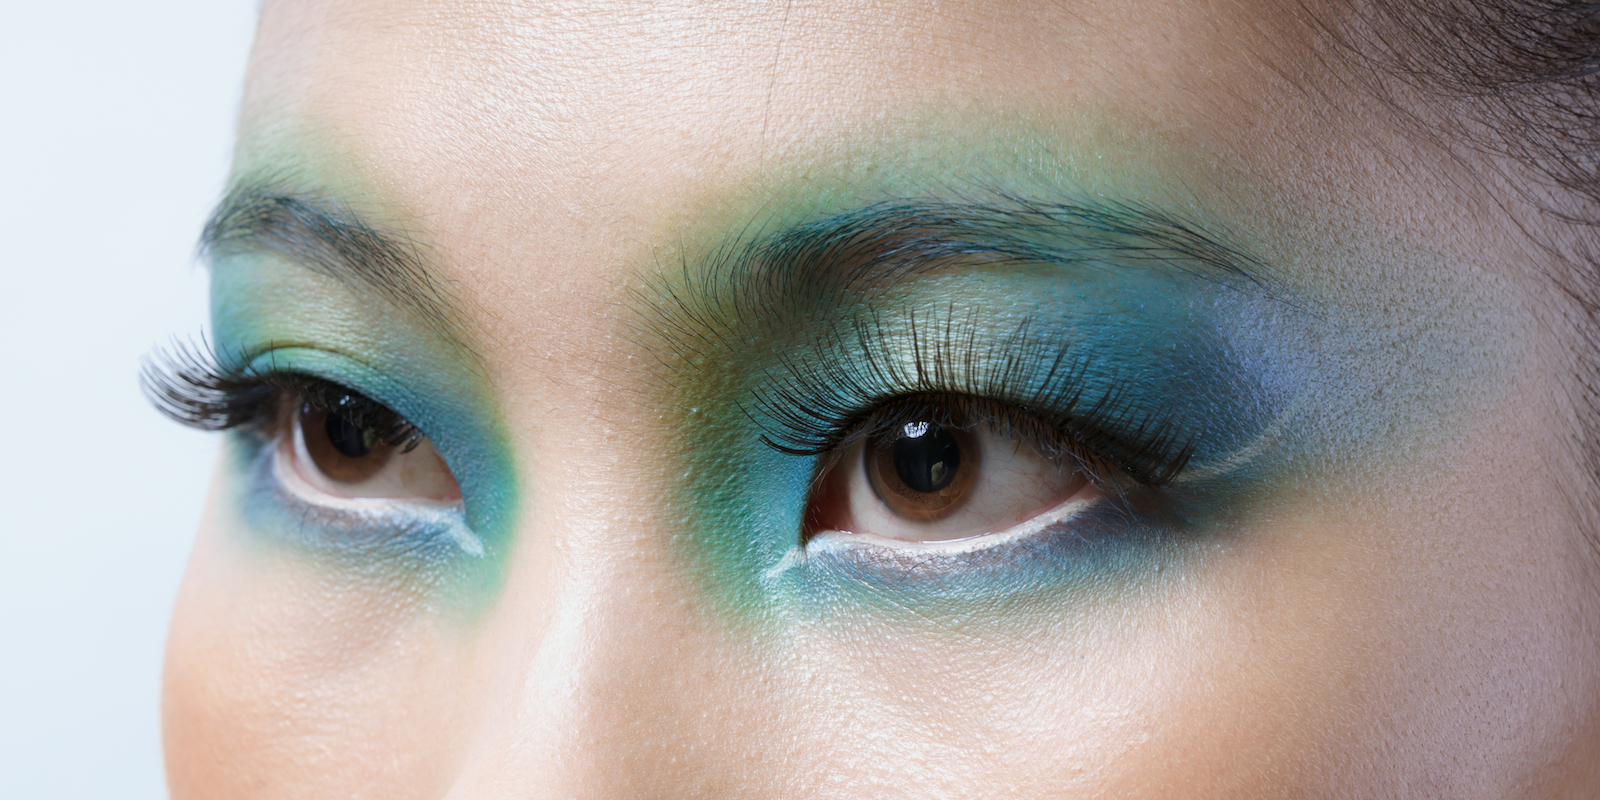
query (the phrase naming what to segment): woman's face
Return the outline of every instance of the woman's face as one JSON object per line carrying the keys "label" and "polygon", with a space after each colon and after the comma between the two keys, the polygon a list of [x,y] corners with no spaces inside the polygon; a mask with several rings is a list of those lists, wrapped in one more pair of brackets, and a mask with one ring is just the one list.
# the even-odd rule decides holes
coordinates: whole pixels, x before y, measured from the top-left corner
{"label": "woman's face", "polygon": [[172,625],[165,690],[167,756],[176,797],[934,797],[1577,796],[1594,790],[1600,719],[1594,548],[1582,529],[1573,324],[1530,232],[1551,224],[1523,205],[1508,165],[1446,149],[1448,135],[1365,94],[1348,58],[1296,16],[1242,2],[623,4],[275,0],[266,5],[250,73],[232,193],[211,227],[215,351],[225,370],[264,386],[231,436]]}

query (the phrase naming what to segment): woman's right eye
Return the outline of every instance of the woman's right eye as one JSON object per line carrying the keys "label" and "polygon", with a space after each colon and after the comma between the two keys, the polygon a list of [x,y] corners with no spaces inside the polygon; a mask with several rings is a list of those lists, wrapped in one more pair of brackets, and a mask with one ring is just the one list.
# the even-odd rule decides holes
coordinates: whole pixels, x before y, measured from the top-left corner
{"label": "woman's right eye", "polygon": [[370,401],[353,394],[341,394],[329,404],[302,399],[290,405],[285,433],[278,445],[278,458],[291,485],[300,492],[344,499],[399,499],[429,503],[453,503],[462,499],[459,485],[441,456],[425,436],[397,441],[368,420],[372,412],[360,413],[358,409],[382,408]]}

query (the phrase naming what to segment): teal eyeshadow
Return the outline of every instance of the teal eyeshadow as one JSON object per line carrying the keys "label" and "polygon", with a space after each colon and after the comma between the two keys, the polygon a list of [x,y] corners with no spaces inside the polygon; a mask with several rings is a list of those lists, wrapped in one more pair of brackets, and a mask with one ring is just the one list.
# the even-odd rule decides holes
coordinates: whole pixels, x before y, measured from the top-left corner
{"label": "teal eyeshadow", "polygon": [[[298,343],[315,334],[316,346],[285,346],[265,330],[295,330],[280,319],[260,319],[243,293],[259,289],[263,276],[253,271],[233,270],[213,284],[214,353],[223,368],[241,369],[247,374],[274,370],[300,372],[353,389],[392,409],[426,433],[460,484],[463,501],[455,508],[396,503],[391,510],[358,513],[313,505],[285,492],[271,472],[271,443],[252,431],[233,431],[227,453],[236,482],[234,504],[248,532],[261,543],[290,548],[349,576],[446,594],[464,608],[482,607],[498,593],[511,543],[518,504],[513,458],[504,428],[490,408],[480,377],[465,360],[404,330],[349,343],[339,342],[340,327],[309,331]],[[360,358],[330,349],[341,345],[372,354]]]}
{"label": "teal eyeshadow", "polygon": [[[972,274],[921,282],[905,294],[872,298],[864,307],[838,315],[829,329],[797,331],[779,366],[766,353],[750,352],[730,359],[748,379],[730,381],[718,397],[696,398],[685,505],[693,511],[692,544],[707,577],[734,606],[762,615],[801,605],[819,608],[843,602],[864,603],[891,613],[927,602],[952,613],[966,604],[991,604],[998,598],[1113,586],[1174,555],[1172,546],[1234,518],[1284,464],[1293,464],[1303,420],[1282,419],[1306,386],[1300,355],[1302,315],[1275,298],[1184,276],[1079,266],[1072,273]],[[758,442],[774,423],[748,411],[751,397],[780,395],[792,372],[809,373],[814,390],[867,385],[887,395],[928,388],[899,384],[866,366],[885,361],[874,349],[908,353],[914,339],[924,356],[941,348],[950,368],[946,388],[992,397],[998,361],[1011,365],[1005,382],[1015,401],[1053,393],[1047,383],[1067,373],[1084,397],[1116,396],[1126,428],[1158,415],[1195,443],[1187,474],[1216,472],[1209,478],[1173,484],[1075,519],[1066,529],[969,556],[903,562],[839,554],[796,560],[805,504],[820,458],[784,455]],[[1276,425],[1275,445],[1252,455],[1250,446]],[[793,395],[775,403],[819,404],[813,395]],[[1060,371],[1057,353],[1082,367]],[[824,397],[821,404],[849,404],[852,397]],[[873,321],[866,329],[849,323],[865,317]]]}
{"label": "teal eyeshadow", "polygon": [[915,624],[999,612],[1016,605],[1058,600],[1067,602],[1102,599],[1114,591],[1132,590],[1161,574],[1163,566],[1179,558],[1172,529],[1105,508],[1074,521],[1072,531],[1052,532],[1009,546],[958,557],[913,556],[893,561],[855,550],[807,556],[799,545],[800,527],[816,459],[787,456],[764,447],[739,451],[730,445],[721,457],[696,469],[689,504],[697,509],[684,544],[695,551],[707,593],[731,619],[764,627],[805,619],[849,617],[862,612]]}
{"label": "teal eyeshadow", "polygon": [[246,431],[235,437],[231,451],[236,473],[244,478],[238,506],[252,531],[330,561],[346,570],[377,575],[388,571],[462,592],[465,599],[486,600],[499,584],[510,545],[517,501],[510,452],[502,435],[484,421],[485,414],[454,395],[449,386],[420,376],[401,381],[343,355],[303,348],[286,348],[254,356],[246,370],[274,369],[308,374],[354,389],[391,408],[426,433],[456,477],[464,498],[459,510],[397,504],[396,510],[359,514],[314,506],[285,492],[270,472],[272,443]]}
{"label": "teal eyeshadow", "polygon": [[[690,521],[685,538],[710,592],[752,618],[868,607],[889,615],[958,614],[1041,596],[1095,596],[1139,586],[1204,543],[1242,531],[1253,516],[1306,499],[1338,478],[1370,481],[1411,457],[1418,438],[1436,435],[1440,418],[1459,417],[1465,407],[1447,399],[1482,374],[1485,362],[1440,327],[1405,318],[1397,326],[1369,309],[1295,297],[1261,284],[1230,285],[1178,270],[1084,264],[1036,269],[972,270],[910,282],[904,290],[861,298],[858,306],[743,350],[735,346],[707,384],[716,391],[683,400],[697,409],[686,446],[692,466],[681,485]],[[963,557],[877,558],[853,551],[798,558],[805,503],[821,457],[787,456],[757,442],[773,423],[752,410],[757,397],[779,398],[766,404],[850,404],[859,388],[826,398],[817,395],[852,383],[888,393],[925,389],[881,378],[882,351],[906,353],[915,339],[926,363],[942,345],[953,389],[990,396],[999,362],[1012,363],[1007,401],[1045,394],[1055,353],[1083,362],[1074,379],[1086,397],[1116,392],[1122,412],[1106,421],[1116,434],[1158,415],[1193,444],[1192,459],[1173,481],[1154,490],[1135,489],[1120,505],[1104,507],[1033,539]],[[1414,384],[1390,386],[1385,403],[1374,403],[1367,390],[1375,359],[1412,359]],[[783,394],[795,373],[809,376],[807,392]],[[1408,338],[1407,350],[1384,346]]]}
{"label": "teal eyeshadow", "polygon": [[343,574],[384,583],[403,577],[418,587],[442,585],[467,576],[466,561],[484,556],[485,548],[459,507],[422,507],[382,511],[327,508],[305,501],[285,489],[272,473],[272,443],[236,437],[230,441],[229,455],[236,473],[244,479],[234,498],[252,532],[275,544],[287,545],[338,566]]}

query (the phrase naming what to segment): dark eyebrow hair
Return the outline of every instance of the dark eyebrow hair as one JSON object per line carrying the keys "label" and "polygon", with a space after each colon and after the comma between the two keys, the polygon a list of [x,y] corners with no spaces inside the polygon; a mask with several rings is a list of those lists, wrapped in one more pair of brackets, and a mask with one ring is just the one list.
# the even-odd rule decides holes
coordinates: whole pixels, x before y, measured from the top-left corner
{"label": "dark eyebrow hair", "polygon": [[886,200],[772,231],[737,231],[697,261],[684,260],[678,277],[662,273],[653,296],[645,299],[682,355],[699,354],[698,341],[790,324],[797,319],[825,317],[863,297],[880,293],[917,276],[961,266],[1032,265],[1065,266],[1098,264],[1166,270],[1235,288],[1250,288],[1274,295],[1266,264],[1228,236],[1148,204],[1097,197],[1079,200],[1044,200],[997,192],[982,200],[948,199]]}
{"label": "dark eyebrow hair", "polygon": [[414,315],[448,342],[472,352],[462,334],[457,299],[437,277],[437,273],[416,241],[402,231],[381,228],[347,205],[331,199],[310,196],[282,188],[269,181],[244,182],[231,189],[206,222],[198,248],[208,260],[243,253],[273,253],[347,285],[368,287],[396,306]]}

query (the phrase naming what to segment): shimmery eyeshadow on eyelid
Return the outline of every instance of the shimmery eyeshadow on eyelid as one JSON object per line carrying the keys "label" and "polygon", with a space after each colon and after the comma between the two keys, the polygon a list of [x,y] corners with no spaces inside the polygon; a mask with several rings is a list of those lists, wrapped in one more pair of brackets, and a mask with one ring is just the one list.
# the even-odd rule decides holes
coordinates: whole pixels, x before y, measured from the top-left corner
{"label": "shimmery eyeshadow on eyelid", "polygon": [[[1060,271],[968,270],[922,280],[864,303],[853,317],[870,323],[852,327],[849,312],[794,328],[706,337],[695,379],[681,382],[682,405],[696,409],[694,423],[684,425],[683,502],[694,522],[683,552],[713,593],[760,619],[805,608],[822,615],[844,603],[895,613],[904,605],[924,614],[959,613],[1005,597],[1099,595],[1139,585],[1164,563],[1178,563],[1246,529],[1253,514],[1277,514],[1324,500],[1316,492],[1374,480],[1414,458],[1418,436],[1439,448],[1442,424],[1476,406],[1465,388],[1493,367],[1479,345],[1444,317],[1368,307],[1369,298],[1303,290],[1294,296],[1111,266]],[[785,456],[753,443],[762,432],[762,404],[752,400],[797,367],[844,395],[846,381],[893,390],[895,380],[883,381],[883,362],[899,360],[906,375],[943,342],[978,342],[954,380],[981,394],[994,360],[1031,348],[1015,381],[1023,385],[1044,375],[1049,355],[1064,347],[1079,352],[1091,365],[1084,378],[1099,387],[1117,387],[1134,407],[1163,408],[1198,438],[1193,460],[1154,500],[975,558],[906,558],[864,550],[804,555],[797,540],[815,459]]]}
{"label": "shimmery eyeshadow on eyelid", "polygon": [[[690,401],[703,421],[684,426],[687,500],[697,520],[693,561],[711,569],[705,577],[747,609],[789,607],[780,597],[817,609],[834,602],[867,602],[889,610],[909,597],[938,598],[949,609],[1006,596],[1108,590],[1145,572],[1141,566],[1171,558],[1179,529],[1197,533],[1226,506],[1264,478],[1264,460],[1288,434],[1279,430],[1300,386],[1289,349],[1296,346],[1292,317],[1275,308],[1277,336],[1257,336],[1243,317],[1266,315],[1272,301],[1250,298],[1230,306],[1228,290],[1202,283],[1198,294],[1168,282],[1077,282],[991,276],[926,283],[916,293],[878,301],[865,340],[859,332],[794,331],[791,343],[780,348],[790,366],[797,362],[844,365],[848,373],[835,379],[871,383],[870,370],[848,372],[871,360],[861,347],[929,357],[936,347],[909,345],[916,334],[906,322],[915,314],[948,341],[993,344],[963,353],[948,377],[960,388],[983,395],[989,360],[1014,356],[1017,345],[1036,353],[1012,379],[1023,386],[1042,378],[1051,352],[1076,347],[1098,365],[1087,377],[1102,387],[1121,386],[1134,405],[1173,409],[1204,438],[1193,465],[1213,470],[1213,478],[1171,491],[1182,501],[1160,510],[1139,504],[1102,508],[1071,523],[1001,548],[952,557],[889,553],[863,549],[816,553],[810,558],[798,549],[798,528],[816,460],[783,455],[754,444],[760,413],[751,409],[746,393],[780,379],[785,368],[760,351],[729,354],[736,371],[707,382],[719,391]],[[1025,319],[1026,337],[1011,337]]]}
{"label": "shimmery eyeshadow on eyelid", "polygon": [[[1247,466],[1260,466],[1269,444],[1283,440],[1286,415],[1303,389],[1297,362],[1297,323],[1272,301],[1204,283],[1189,286],[1131,276],[1087,280],[1070,274],[1049,277],[950,279],[914,295],[890,298],[871,307],[871,324],[864,327],[837,326],[806,334],[809,347],[796,346],[764,374],[755,410],[779,414],[798,409],[802,421],[822,409],[851,409],[903,392],[972,394],[1005,400],[1048,418],[1053,414],[1093,421],[1107,433],[1131,438],[1155,434],[1192,452],[1179,476],[1187,483],[1236,474]],[[1263,318],[1263,309],[1278,316],[1265,333],[1250,330],[1247,320]]]}
{"label": "shimmery eyeshadow on eyelid", "polygon": [[[288,546],[349,574],[389,575],[390,580],[433,587],[468,617],[487,606],[500,587],[518,511],[518,493],[509,441],[481,374],[426,330],[414,331],[300,267],[274,259],[234,259],[213,274],[213,305],[216,357],[225,364],[246,360],[251,369],[295,369],[361,391],[413,423],[432,440],[462,487],[463,506],[455,511],[421,508],[354,516],[337,510],[321,509],[282,492],[270,474],[260,468],[261,443],[242,432],[230,436],[237,455],[230,470],[238,486],[234,504],[246,526],[263,540]],[[320,298],[313,306],[293,300],[307,295]],[[476,540],[480,555],[461,545]]]}

